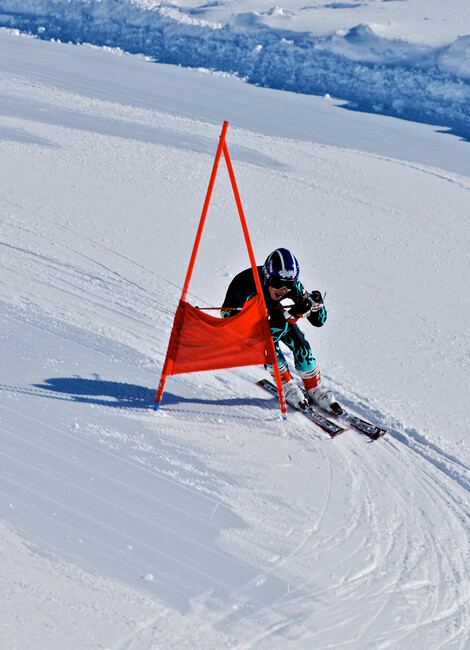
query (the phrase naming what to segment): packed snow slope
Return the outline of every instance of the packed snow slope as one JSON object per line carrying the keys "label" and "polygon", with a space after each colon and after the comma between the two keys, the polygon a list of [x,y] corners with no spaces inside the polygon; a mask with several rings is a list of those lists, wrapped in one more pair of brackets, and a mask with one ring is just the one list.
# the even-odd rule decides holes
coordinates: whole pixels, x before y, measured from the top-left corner
{"label": "packed snow slope", "polygon": [[441,125],[466,138],[470,137],[470,3],[466,0],[454,0],[450,3],[425,0],[353,0],[346,2],[285,0],[281,6],[273,6],[269,0],[244,0],[204,3],[194,0],[182,3],[151,0],[0,0],[0,25],[33,34],[43,39],[116,47],[128,52],[144,54],[159,62],[206,68],[237,74],[252,83],[268,87],[318,95],[327,94],[348,101],[348,107]]}
{"label": "packed snow slope", "polygon": [[[466,416],[469,369],[469,144],[430,126],[346,110],[332,100],[254,87],[232,77],[156,64],[141,57],[84,46],[43,41],[4,30],[0,34],[0,208],[1,244],[0,421],[0,647],[7,649],[270,649],[467,649],[470,643],[470,452]],[[325,292],[329,318],[320,331],[304,325],[326,382],[350,409],[391,429],[387,439],[372,443],[351,430],[333,441],[297,412],[282,422],[276,402],[254,384],[265,372],[253,367],[169,377],[161,410],[155,414],[152,406],[223,120],[229,120],[228,142],[258,262],[279,244],[291,248],[300,260],[305,286]],[[219,306],[231,277],[249,264],[225,166],[221,165],[189,294],[194,305]]]}

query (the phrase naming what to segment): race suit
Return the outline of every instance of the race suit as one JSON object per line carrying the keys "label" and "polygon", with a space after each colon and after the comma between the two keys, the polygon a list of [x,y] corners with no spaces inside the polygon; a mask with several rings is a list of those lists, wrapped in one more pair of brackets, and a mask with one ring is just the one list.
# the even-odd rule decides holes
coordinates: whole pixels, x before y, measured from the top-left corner
{"label": "race suit", "polygon": [[[311,347],[304,334],[285,309],[279,308],[281,301],[276,301],[271,298],[268,287],[264,282],[262,267],[257,267],[268,313],[269,321],[280,369],[287,365],[285,357],[279,345],[280,340],[292,351],[296,370],[303,372],[309,372],[315,370],[316,362]],[[229,317],[239,312],[246,301],[257,293],[252,269],[249,268],[236,275],[229,285],[221,310],[221,317]],[[282,297],[293,301],[294,308],[300,308],[306,297],[307,293],[302,283],[297,279],[293,288]],[[327,315],[326,309],[323,305],[319,310],[309,314],[309,322],[316,327],[321,327],[325,322]]]}

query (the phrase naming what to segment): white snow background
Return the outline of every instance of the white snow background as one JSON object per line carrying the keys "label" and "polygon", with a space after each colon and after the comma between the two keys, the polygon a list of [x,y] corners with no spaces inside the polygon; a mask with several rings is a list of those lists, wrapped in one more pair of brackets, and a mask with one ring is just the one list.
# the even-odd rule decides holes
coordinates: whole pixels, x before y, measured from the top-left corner
{"label": "white snow background", "polygon": [[[465,649],[470,647],[470,451],[466,415],[469,399],[469,73],[470,7],[466,1],[288,2],[282,8],[259,2],[164,5],[149,0],[0,2],[0,152],[1,293],[0,368],[0,647],[7,649],[283,649]],[[230,121],[227,139],[258,263],[276,246],[291,247],[300,261],[304,285],[325,292],[329,318],[321,330],[304,324],[325,380],[345,405],[391,430],[386,438],[374,443],[352,430],[333,440],[296,412],[282,422],[276,402],[254,384],[264,369],[252,367],[169,377],[160,412],[152,407],[223,120]],[[231,277],[249,264],[226,169],[222,161],[190,290],[192,304],[219,306]]]}

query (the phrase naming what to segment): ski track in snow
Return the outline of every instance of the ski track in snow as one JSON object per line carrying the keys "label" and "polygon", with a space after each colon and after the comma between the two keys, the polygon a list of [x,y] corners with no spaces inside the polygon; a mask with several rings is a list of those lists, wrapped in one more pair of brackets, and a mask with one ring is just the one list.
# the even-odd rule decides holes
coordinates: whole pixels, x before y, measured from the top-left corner
{"label": "ski track in snow", "polygon": [[[237,392],[255,372],[237,369],[198,386],[191,375],[172,380],[160,414],[151,412],[151,389],[124,387],[120,397],[117,385],[100,378],[43,382],[43,386],[1,386],[2,392],[27,397],[32,410],[5,405],[3,419],[16,427],[2,425],[3,488],[22,517],[16,522],[28,532],[47,530],[36,542],[68,550],[66,556],[91,568],[97,565],[135,586],[143,586],[177,607],[191,592],[194,598],[209,590],[216,602],[215,627],[237,640],[236,647],[270,647],[281,639],[294,640],[302,633],[303,642],[315,647],[363,647],[374,637],[377,647],[410,647],[422,635],[434,639],[434,647],[465,647],[469,626],[468,511],[469,467],[413,431],[394,425],[388,439],[372,443],[352,431],[333,441],[296,413],[285,424],[279,421],[275,400]],[[298,455],[322,468],[321,505],[302,530],[291,531],[283,555],[260,563],[265,567],[257,571],[236,554],[248,552],[235,541],[229,556],[210,541],[222,527],[237,528],[243,521],[223,505],[224,496],[243,486],[241,465],[227,463],[225,473],[209,453],[178,443],[190,421],[204,428],[204,438],[250,439],[252,432],[266,445],[272,436],[293,444]],[[105,319],[111,304],[114,318],[131,325],[138,317],[145,347],[151,345],[152,324],[144,319],[150,308],[164,319],[164,330],[169,331],[171,315],[161,290],[156,297],[125,274],[126,262],[110,250],[107,264],[66,247],[55,257],[33,251],[25,244],[8,248],[7,268],[23,268],[20,284],[31,288],[31,297],[14,307],[4,304],[5,318],[47,333],[53,342],[63,339],[83,349],[147,371],[156,379],[156,363],[134,348],[70,323],[58,322],[28,306],[35,292],[66,295],[69,301],[85,304]],[[86,405],[115,420],[116,406],[125,422],[138,424],[141,434],[130,433],[135,427],[90,426],[84,439],[35,415],[37,405],[49,398],[77,402],[77,416]],[[140,648],[158,617],[118,644],[120,648]],[[389,426],[387,418],[357,401],[359,414]],[[179,449],[177,462],[161,455],[166,444]],[[322,628],[309,629],[313,610]],[[153,578],[144,579],[158,565],[158,589]],[[29,477],[28,486],[15,481],[14,475]],[[168,523],[160,524],[148,515],[155,512]],[[128,287],[132,287],[132,301],[122,301]],[[322,565],[335,568],[327,577],[321,570]],[[382,501],[383,492],[393,493],[393,498]],[[120,303],[109,301],[112,295],[120,295]],[[334,516],[337,526],[323,524]],[[190,516],[190,542],[185,539]],[[158,547],[143,540],[159,539]],[[92,293],[82,278],[93,282]],[[241,473],[234,485],[233,469]],[[91,246],[98,252],[102,247],[96,241]],[[36,235],[23,229],[23,238]],[[59,301],[50,305],[52,315]],[[367,603],[360,597],[367,590]],[[340,639],[351,638],[348,646]]]}

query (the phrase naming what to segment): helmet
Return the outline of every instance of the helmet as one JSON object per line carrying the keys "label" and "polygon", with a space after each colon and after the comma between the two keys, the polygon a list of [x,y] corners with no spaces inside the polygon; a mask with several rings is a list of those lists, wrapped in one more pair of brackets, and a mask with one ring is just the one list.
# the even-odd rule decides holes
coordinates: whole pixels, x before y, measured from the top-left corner
{"label": "helmet", "polygon": [[264,283],[279,288],[285,286],[290,287],[294,285],[299,275],[299,265],[297,260],[290,251],[284,248],[279,248],[272,252],[267,258],[263,266]]}

